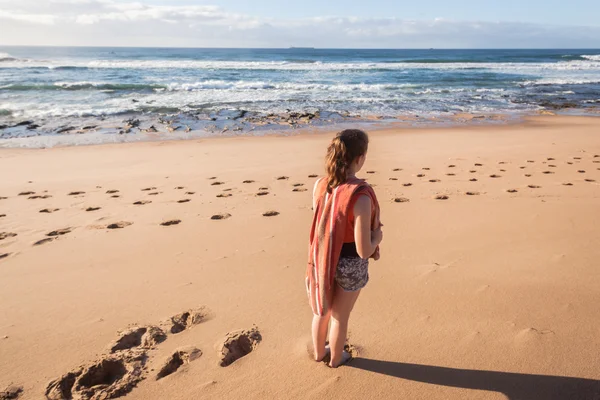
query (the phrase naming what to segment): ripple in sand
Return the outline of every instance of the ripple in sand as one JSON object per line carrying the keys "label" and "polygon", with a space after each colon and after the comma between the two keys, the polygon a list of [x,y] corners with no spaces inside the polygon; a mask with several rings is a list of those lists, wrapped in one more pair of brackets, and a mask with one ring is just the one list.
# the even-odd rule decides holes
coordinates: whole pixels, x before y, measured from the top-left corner
{"label": "ripple in sand", "polygon": [[15,233],[9,232],[0,232],[0,240],[5,240],[5,239],[14,237],[19,236]]}

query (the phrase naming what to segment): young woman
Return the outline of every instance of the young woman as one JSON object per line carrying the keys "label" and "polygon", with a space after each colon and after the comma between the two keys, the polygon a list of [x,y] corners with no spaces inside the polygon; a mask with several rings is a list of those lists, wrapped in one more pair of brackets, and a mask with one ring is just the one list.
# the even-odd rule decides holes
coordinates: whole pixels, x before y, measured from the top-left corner
{"label": "young woman", "polygon": [[[365,163],[368,147],[368,135],[360,130],[352,129],[340,132],[332,141],[327,151],[326,163],[327,177],[319,179],[315,185],[313,195],[314,216],[310,235],[309,258],[306,276],[306,286],[313,314],[312,333],[315,361],[323,361],[329,354],[330,358],[329,366],[336,368],[352,358],[344,349],[350,314],[361,290],[369,282],[368,270],[369,258],[379,259],[379,246],[383,237],[379,215],[379,206],[374,192],[371,186],[356,176]],[[330,321],[329,340],[330,347],[325,345]]]}

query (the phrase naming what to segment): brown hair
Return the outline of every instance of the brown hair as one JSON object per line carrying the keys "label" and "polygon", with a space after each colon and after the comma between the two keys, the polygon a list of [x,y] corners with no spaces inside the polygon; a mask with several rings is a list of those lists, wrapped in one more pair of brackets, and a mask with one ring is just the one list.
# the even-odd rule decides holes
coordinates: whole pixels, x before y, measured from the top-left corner
{"label": "brown hair", "polygon": [[356,129],[347,129],[337,134],[328,147],[326,159],[326,167],[328,178],[328,191],[346,182],[348,170],[351,164],[359,157],[365,155],[368,149],[368,136],[364,131]]}

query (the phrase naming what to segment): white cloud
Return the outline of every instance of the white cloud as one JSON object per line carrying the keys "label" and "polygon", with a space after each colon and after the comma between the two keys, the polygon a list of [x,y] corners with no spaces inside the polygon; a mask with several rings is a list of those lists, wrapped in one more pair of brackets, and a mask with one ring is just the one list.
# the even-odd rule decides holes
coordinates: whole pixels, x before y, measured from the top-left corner
{"label": "white cloud", "polygon": [[147,4],[142,1],[113,0],[0,0],[0,44],[32,45],[183,46],[214,47],[285,47],[290,46],[387,48],[531,47],[600,47],[600,27],[572,27],[506,22],[458,21],[440,18],[429,20],[407,20],[399,18],[373,18],[333,16],[317,16],[310,18],[286,19],[274,19],[235,13],[216,6],[202,5],[166,5]]}

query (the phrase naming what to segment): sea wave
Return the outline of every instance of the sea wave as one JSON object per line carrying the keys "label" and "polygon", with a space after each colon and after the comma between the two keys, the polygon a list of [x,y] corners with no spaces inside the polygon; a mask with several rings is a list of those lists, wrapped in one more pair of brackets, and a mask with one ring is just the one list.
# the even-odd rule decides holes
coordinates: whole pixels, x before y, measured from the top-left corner
{"label": "sea wave", "polygon": [[18,59],[7,53],[1,52],[0,53],[0,62],[4,62],[17,61]]}
{"label": "sea wave", "polygon": [[26,63],[14,62],[3,62],[0,68],[36,68],[59,69],[153,69],[161,70],[166,69],[254,70],[275,71],[279,70],[318,71],[357,71],[368,70],[391,71],[419,69],[455,70],[481,69],[508,72],[521,72],[526,73],[547,70],[600,70],[600,56],[586,56],[590,59],[553,62],[463,62],[414,62],[410,61],[392,62],[299,62],[281,61],[231,61],[179,60],[97,60],[91,61],[75,60],[63,62],[56,61],[44,62],[32,60]]}
{"label": "sea wave", "polygon": [[520,81],[519,85],[528,86],[535,86],[566,85],[575,85],[596,84],[600,84],[600,77],[595,78],[582,78],[578,79],[572,78],[544,78],[536,80],[532,80],[521,82]]}
{"label": "sea wave", "polygon": [[600,55],[582,55],[581,57],[588,60],[595,61],[600,61]]}
{"label": "sea wave", "polygon": [[95,82],[89,82],[84,81],[80,82],[58,82],[51,84],[11,84],[0,86],[0,90],[15,91],[36,91],[59,90],[68,90],[72,91],[83,90],[102,90],[119,91],[152,90],[161,88],[166,89],[165,85],[151,84],[134,84]]}

